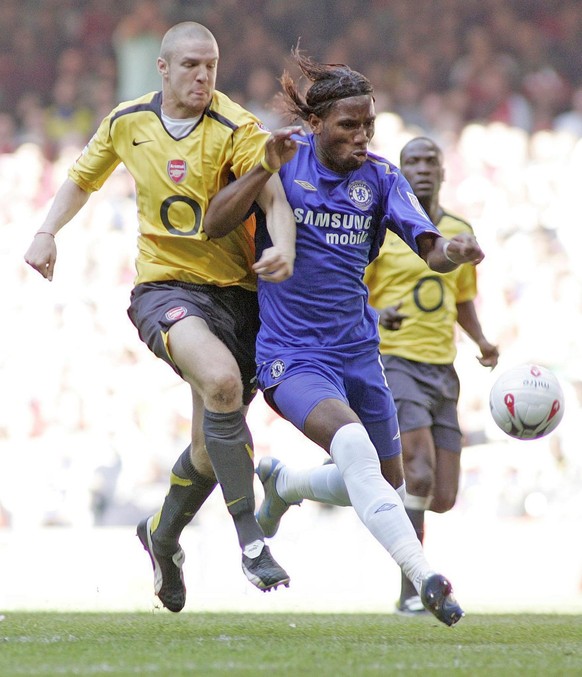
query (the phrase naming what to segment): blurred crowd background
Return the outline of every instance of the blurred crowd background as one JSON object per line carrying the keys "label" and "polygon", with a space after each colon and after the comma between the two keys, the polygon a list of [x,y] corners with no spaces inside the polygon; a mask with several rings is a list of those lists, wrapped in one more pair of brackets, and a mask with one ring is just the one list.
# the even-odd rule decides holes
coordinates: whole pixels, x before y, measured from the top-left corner
{"label": "blurred crowd background", "polygon": [[[367,75],[375,85],[378,119],[373,149],[397,163],[401,145],[417,134],[432,136],[444,149],[447,173],[442,195],[443,205],[471,222],[488,257],[479,268],[478,311],[488,339],[500,345],[501,364],[492,374],[478,365],[474,346],[460,335],[458,367],[462,385],[461,415],[467,446],[463,456],[463,484],[456,512],[486,511],[501,518],[532,520],[561,515],[582,517],[582,459],[577,422],[582,410],[582,271],[578,258],[582,243],[582,222],[571,202],[582,184],[582,5],[578,0],[370,0],[154,0],[2,0],[0,7],[0,255],[0,312],[5,324],[0,337],[0,526],[15,528],[52,525],[131,525],[159,505],[167,486],[168,470],[189,439],[190,401],[187,387],[141,343],[125,312],[133,279],[136,223],[132,180],[121,167],[58,238],[58,263],[51,285],[23,264],[24,253],[66,171],[105,114],[120,101],[160,88],[155,63],[162,33],[177,20],[197,20],[215,33],[221,50],[217,87],[256,113],[271,128],[283,123],[272,103],[292,47],[297,44],[319,61],[347,63]],[[488,392],[497,372],[527,360],[553,368],[566,392],[566,415],[559,429],[545,440],[515,443],[495,428],[488,413]],[[259,396],[250,409],[257,456],[270,453],[298,466],[321,462],[324,455],[268,410]]]}

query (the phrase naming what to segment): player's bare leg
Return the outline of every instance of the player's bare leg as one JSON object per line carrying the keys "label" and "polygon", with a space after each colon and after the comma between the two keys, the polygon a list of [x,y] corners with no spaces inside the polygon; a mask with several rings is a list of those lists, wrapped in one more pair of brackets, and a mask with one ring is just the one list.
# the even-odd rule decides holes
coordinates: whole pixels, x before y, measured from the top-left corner
{"label": "player's bare leg", "polygon": [[[436,459],[432,435],[429,428],[421,428],[411,431],[401,432],[401,439],[403,451],[403,458],[407,488],[407,493],[404,503],[407,514],[413,526],[418,539],[422,545],[424,541],[425,512],[430,505]],[[398,612],[407,615],[414,615],[427,613],[415,585],[402,572],[400,597],[396,606]]]}
{"label": "player's bare leg", "polygon": [[220,483],[226,506],[233,519],[242,553],[243,572],[252,583],[261,590],[269,590],[289,583],[289,576],[274,560],[264,542],[264,535],[255,517],[253,444],[251,434],[246,423],[242,404],[243,390],[241,374],[235,358],[227,348],[209,329],[205,322],[197,317],[188,317],[170,327],[169,349],[184,378],[200,396],[203,402],[203,424],[204,443],[216,478]]}

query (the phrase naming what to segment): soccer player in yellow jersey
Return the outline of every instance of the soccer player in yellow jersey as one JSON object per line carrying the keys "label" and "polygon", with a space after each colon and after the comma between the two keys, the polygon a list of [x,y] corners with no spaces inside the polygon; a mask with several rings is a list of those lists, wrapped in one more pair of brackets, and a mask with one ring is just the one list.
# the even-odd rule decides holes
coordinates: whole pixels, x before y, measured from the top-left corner
{"label": "soccer player in yellow jersey", "polygon": [[220,50],[210,30],[192,21],[173,26],[163,38],[157,64],[162,80],[162,89],[116,107],[103,121],[72,168],[26,253],[25,260],[44,277],[52,281],[56,257],[55,235],[86,203],[91,192],[98,190],[121,162],[135,178],[139,225],[137,274],[128,312],[143,341],[191,386],[193,401],[192,440],[172,469],[169,491],[160,512],[140,522],[137,534],[152,561],[155,592],[166,607],[176,613],[184,607],[186,593],[182,569],[184,554],[178,542],[181,533],[213,490],[218,480],[238,534],[244,574],[262,591],[289,584],[289,577],[272,557],[254,515],[252,440],[243,413],[253,397],[255,370],[254,351],[258,321],[256,274],[276,283],[291,276],[294,262],[295,224],[278,176],[272,176],[258,199],[265,212],[274,243],[255,265],[252,221],[243,222],[225,237],[210,241],[204,233],[204,218],[210,199],[231,179],[247,173],[273,175],[295,153],[296,143],[289,137],[300,128],[280,129],[270,135],[254,116],[214,88]]}
{"label": "soccer player in yellow jersey", "polygon": [[[453,507],[458,492],[462,438],[457,412],[459,381],[453,363],[456,355],[455,330],[457,322],[479,347],[481,364],[492,368],[497,365],[498,351],[484,336],[474,305],[477,292],[476,269],[470,264],[464,264],[449,273],[435,273],[389,230],[379,256],[368,267],[365,278],[370,294],[369,301],[380,313],[380,349],[386,377],[395,399],[400,427],[407,494],[404,504],[419,538],[423,542],[425,510],[444,513]],[[400,158],[401,170],[422,206],[444,237],[452,241],[461,233],[473,233],[472,228],[463,220],[445,211],[438,201],[444,174],[442,151],[431,139],[419,137],[411,140],[402,149]],[[424,608],[412,583],[403,575],[398,610],[404,614],[425,613]]]}

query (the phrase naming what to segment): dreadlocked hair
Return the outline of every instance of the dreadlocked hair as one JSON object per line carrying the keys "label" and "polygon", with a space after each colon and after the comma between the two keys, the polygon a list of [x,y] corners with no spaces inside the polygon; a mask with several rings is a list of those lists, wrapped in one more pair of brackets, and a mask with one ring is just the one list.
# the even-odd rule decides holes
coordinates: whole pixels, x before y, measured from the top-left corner
{"label": "dreadlocked hair", "polygon": [[365,76],[343,64],[324,64],[315,62],[309,57],[303,55],[298,48],[294,48],[291,53],[302,73],[312,84],[303,97],[297,85],[288,72],[284,71],[280,79],[283,91],[283,105],[285,110],[291,118],[307,120],[312,113],[321,118],[325,117],[329,111],[338,100],[356,96],[373,95],[373,86]]}

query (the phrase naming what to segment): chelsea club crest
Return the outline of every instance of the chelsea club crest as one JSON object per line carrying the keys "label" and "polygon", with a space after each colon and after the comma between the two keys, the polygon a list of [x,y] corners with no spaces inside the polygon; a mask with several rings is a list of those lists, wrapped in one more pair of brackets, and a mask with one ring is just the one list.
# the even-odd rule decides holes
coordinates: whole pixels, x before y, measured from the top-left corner
{"label": "chelsea club crest", "polygon": [[357,180],[348,185],[348,196],[351,202],[357,207],[362,210],[365,210],[369,208],[372,202],[372,191],[369,185],[365,181]]}
{"label": "chelsea club crest", "polygon": [[285,364],[282,360],[278,359],[271,364],[270,370],[270,374],[273,379],[278,379],[284,374],[285,370]]}

